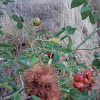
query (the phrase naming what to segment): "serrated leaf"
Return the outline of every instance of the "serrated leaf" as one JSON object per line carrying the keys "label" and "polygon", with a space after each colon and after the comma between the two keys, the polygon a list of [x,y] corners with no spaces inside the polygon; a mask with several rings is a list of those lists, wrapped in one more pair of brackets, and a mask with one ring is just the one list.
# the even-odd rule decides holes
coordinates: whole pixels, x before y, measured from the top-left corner
{"label": "serrated leaf", "polygon": [[23,26],[22,22],[18,21],[17,26],[18,29],[22,29],[23,27]]}
{"label": "serrated leaf", "polygon": [[89,15],[89,19],[92,24],[95,24],[96,21],[94,15],[93,16],[92,11]]}
{"label": "serrated leaf", "polygon": [[91,7],[84,5],[83,6],[80,11],[80,13],[91,11],[92,11]]}
{"label": "serrated leaf", "polygon": [[29,60],[31,64],[33,64],[37,62],[37,59],[34,54],[30,57],[30,60]]}
{"label": "serrated leaf", "polygon": [[58,39],[54,38],[50,38],[49,41],[52,41],[58,44],[61,44],[61,41]]}
{"label": "serrated leaf", "polygon": [[71,34],[72,35],[73,35],[76,29],[77,28],[70,27],[72,26],[67,26],[66,29],[67,29],[67,33]]}
{"label": "serrated leaf", "polygon": [[60,32],[55,33],[55,37],[59,36],[59,35],[65,31],[67,30],[65,28],[61,28],[63,29],[59,31]]}
{"label": "serrated leaf", "polygon": [[100,54],[99,53],[95,51],[94,54],[94,56],[95,58],[100,57]]}
{"label": "serrated leaf", "polygon": [[13,14],[12,17],[12,19],[16,21],[20,21],[20,18],[15,14]]}
{"label": "serrated leaf", "polygon": [[88,1],[86,0],[80,0],[80,2],[85,3],[83,4],[88,5]]}
{"label": "serrated leaf", "polygon": [[85,19],[90,15],[88,14],[92,12],[89,11],[81,13],[82,20],[86,20]]}
{"label": "serrated leaf", "polygon": [[0,43],[0,47],[10,47],[14,48],[14,46],[10,44],[8,44]]}
{"label": "serrated leaf", "polygon": [[82,19],[83,20],[87,18],[90,14],[92,10],[91,7],[84,5],[83,6],[80,11]]}
{"label": "serrated leaf", "polygon": [[62,63],[58,64],[57,63],[57,67],[58,67],[66,71],[70,72],[69,68],[67,67]]}
{"label": "serrated leaf", "polygon": [[1,29],[0,31],[0,34],[3,35],[4,35],[4,33]]}
{"label": "serrated leaf", "polygon": [[71,4],[71,8],[74,8],[79,6],[83,4],[84,3],[79,0],[72,0]]}
{"label": "serrated leaf", "polygon": [[100,20],[100,18],[97,12],[94,11],[93,14],[95,18],[95,19]]}
{"label": "serrated leaf", "polygon": [[21,23],[22,22],[24,22],[24,20],[22,16],[20,16]]}
{"label": "serrated leaf", "polygon": [[60,40],[66,39],[65,38],[69,35],[64,35],[66,36],[63,36]]}
{"label": "serrated leaf", "polygon": [[14,89],[9,85],[8,84],[7,82],[0,84],[1,87],[6,88],[12,90]]}
{"label": "serrated leaf", "polygon": [[92,66],[96,66],[97,69],[100,69],[100,59],[96,59],[92,62]]}
{"label": "serrated leaf", "polygon": [[41,100],[39,97],[31,95],[34,100]]}

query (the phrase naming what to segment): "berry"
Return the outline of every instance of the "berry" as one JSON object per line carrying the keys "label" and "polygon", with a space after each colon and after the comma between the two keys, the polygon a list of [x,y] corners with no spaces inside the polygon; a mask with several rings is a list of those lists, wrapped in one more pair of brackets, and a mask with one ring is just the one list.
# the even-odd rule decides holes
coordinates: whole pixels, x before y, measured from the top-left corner
{"label": "berry", "polygon": [[83,74],[78,74],[74,76],[74,80],[78,82],[84,81],[85,77],[85,75]]}
{"label": "berry", "polygon": [[85,74],[87,78],[91,78],[89,77],[93,76],[93,72],[89,71],[91,70],[87,70],[84,72],[84,76]]}
{"label": "berry", "polygon": [[74,87],[75,87],[79,89],[85,88],[84,87],[84,83],[79,82],[75,82],[73,83]]}
{"label": "berry", "polygon": [[38,17],[34,19],[33,22],[35,26],[39,26],[41,23],[41,21],[39,17]]}
{"label": "berry", "polygon": [[91,82],[86,78],[85,77],[84,83],[89,84]]}

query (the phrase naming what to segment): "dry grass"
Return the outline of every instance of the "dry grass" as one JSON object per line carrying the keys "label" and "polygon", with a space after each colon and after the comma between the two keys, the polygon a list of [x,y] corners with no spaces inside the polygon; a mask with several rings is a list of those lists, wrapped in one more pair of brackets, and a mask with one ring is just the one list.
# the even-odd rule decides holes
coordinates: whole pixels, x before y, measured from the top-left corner
{"label": "dry grass", "polygon": [[[80,12],[80,7],[74,9],[70,9],[70,5],[72,0],[34,0],[15,0],[15,2],[7,5],[6,8],[10,8],[10,11],[5,10],[4,13],[6,14],[0,19],[2,27],[4,28],[2,28],[5,33],[5,35],[4,37],[0,37],[0,42],[3,42],[8,41],[8,42],[13,44],[17,47],[20,47],[21,49],[21,44],[25,39],[27,33],[26,32],[24,28],[22,31],[17,30],[16,27],[16,22],[14,22],[11,18],[11,14],[14,13],[15,13],[24,17],[25,21],[26,28],[28,28],[32,22],[35,17],[40,17],[42,20],[42,24],[38,27],[34,27],[35,32],[41,31],[42,30],[46,28],[48,31],[53,33],[58,31],[62,29],[64,27],[69,26],[76,27],[77,29],[75,33],[76,34],[72,36],[72,38],[74,45],[73,49],[93,31],[95,27],[91,24],[88,18],[82,22]],[[94,58],[93,55],[93,51],[77,51],[76,54],[77,60],[83,62],[87,63],[87,66],[91,69],[92,69],[91,64]],[[93,48],[99,45],[98,44],[99,39],[97,34],[94,34],[91,38],[82,45],[81,48]],[[62,41],[62,45],[65,46],[67,46],[68,42],[67,38]],[[67,34],[65,31],[59,38]],[[100,53],[100,49],[95,51],[99,51]]]}

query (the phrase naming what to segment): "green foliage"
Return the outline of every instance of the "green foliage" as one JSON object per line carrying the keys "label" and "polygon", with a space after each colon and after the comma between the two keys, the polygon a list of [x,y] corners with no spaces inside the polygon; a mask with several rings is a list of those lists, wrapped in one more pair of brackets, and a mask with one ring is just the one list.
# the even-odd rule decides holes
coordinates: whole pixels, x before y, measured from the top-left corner
{"label": "green foliage", "polygon": [[39,97],[31,95],[33,96],[31,97],[35,100],[41,100]]}
{"label": "green foliage", "polygon": [[13,89],[10,85],[9,86],[7,82],[0,84],[1,87],[11,90],[13,90]]}
{"label": "green foliage", "polygon": [[14,46],[10,44],[8,44],[0,43],[0,47],[10,47],[14,48]]}
{"label": "green foliage", "polygon": [[17,27],[18,29],[22,29],[23,27],[22,21],[23,23],[24,21],[24,20],[22,16],[19,17],[15,14],[13,14],[12,17],[13,20],[17,21]]}
{"label": "green foliage", "polygon": [[1,29],[0,31],[0,34],[3,35],[4,35],[4,33]]}
{"label": "green foliage", "polygon": [[[16,75],[18,75],[23,74],[26,70],[30,68],[34,65],[39,62],[41,64],[49,64],[50,67],[54,66],[55,68],[54,70],[58,71],[59,73],[59,86],[61,86],[62,94],[63,96],[61,100],[69,100],[72,98],[76,98],[79,100],[87,100],[93,97],[91,95],[90,97],[87,91],[85,91],[80,95],[79,96],[80,91],[78,89],[74,88],[73,87],[73,76],[77,73],[83,73],[85,72],[81,70],[83,69],[83,70],[87,69],[87,67],[85,63],[80,63],[76,61],[76,57],[75,52],[86,40],[82,41],[75,49],[72,49],[73,43],[73,41],[71,37],[74,36],[76,29],[75,27],[67,26],[66,28],[62,28],[59,32],[53,34],[49,32],[45,29],[43,31],[35,33],[34,29],[34,25],[30,25],[30,28],[27,29],[27,25],[23,25],[24,21],[24,18],[21,16],[14,14],[13,13],[12,18],[13,20],[17,22],[17,29],[20,29],[20,34],[23,30],[29,34],[27,34],[27,40],[25,40],[29,43],[28,48],[21,49],[20,53],[18,56],[14,56],[14,50],[16,49],[13,45],[6,43],[0,43],[0,55],[1,53],[0,62],[0,71],[1,71],[7,67],[8,68],[14,69],[15,73],[11,72],[11,76],[9,77],[3,76],[5,75],[0,74],[1,77],[2,75],[1,81],[4,83],[0,84],[0,87],[5,88],[6,88],[13,91],[13,94],[10,96],[6,97],[6,99],[11,98],[12,98],[15,100],[21,100],[20,93],[25,89],[23,89],[16,84],[15,79],[17,78]],[[94,24],[97,22],[95,21],[100,19],[96,11],[95,13],[93,10],[88,4],[87,0],[72,0],[71,7],[72,9],[81,5],[81,9],[80,12],[83,20],[89,17],[91,23]],[[97,69],[100,69],[100,58],[99,60],[100,54],[96,52],[94,54],[95,59],[92,63],[93,66],[96,66]],[[65,78],[63,80],[60,76],[61,75],[63,70],[69,75]],[[66,47],[61,44],[61,40],[65,40],[63,39],[67,38],[67,45]],[[10,2],[12,2],[15,0],[6,0],[2,2],[6,5]],[[60,34],[61,36],[63,32],[66,32],[65,36],[61,37],[62,38],[59,41],[58,37]],[[41,100],[40,98],[32,95],[32,98],[35,100]],[[54,57],[49,58],[48,53],[50,53],[54,55]],[[52,41],[52,38],[48,35],[50,34],[54,35],[55,39],[54,37]],[[0,34],[4,36],[4,32],[1,30],[0,30]],[[33,40],[32,42],[29,36],[30,35],[30,33]],[[3,14],[2,10],[0,10],[0,14]],[[21,30],[24,26],[25,30],[24,29],[22,30]],[[65,64],[63,63],[67,63],[67,67]],[[0,28],[2,28],[1,25]],[[92,33],[91,37],[93,35]],[[96,30],[97,31],[100,29]],[[67,58],[66,56],[67,54]]]}
{"label": "green foliage", "polygon": [[34,54],[30,57],[30,63],[33,64],[37,62],[37,60]]}
{"label": "green foliage", "polygon": [[69,93],[72,97],[77,98],[78,98],[79,90],[75,88],[72,88]]}
{"label": "green foliage", "polygon": [[92,62],[92,66],[96,66],[97,69],[100,69],[100,59],[96,59]]}
{"label": "green foliage", "polygon": [[68,26],[66,27],[67,33],[68,33],[72,35],[74,35],[74,33],[76,30],[77,29],[70,26]]}
{"label": "green foliage", "polygon": [[69,68],[62,63],[58,64],[57,63],[57,67],[64,70],[68,72],[70,72]]}
{"label": "green foliage", "polygon": [[73,0],[71,4],[71,8],[74,8],[79,6],[83,4],[84,3],[79,0]]}
{"label": "green foliage", "polygon": [[59,36],[60,34],[66,31],[65,27],[64,29],[63,27],[62,30],[58,31],[60,32],[55,33],[55,37]]}

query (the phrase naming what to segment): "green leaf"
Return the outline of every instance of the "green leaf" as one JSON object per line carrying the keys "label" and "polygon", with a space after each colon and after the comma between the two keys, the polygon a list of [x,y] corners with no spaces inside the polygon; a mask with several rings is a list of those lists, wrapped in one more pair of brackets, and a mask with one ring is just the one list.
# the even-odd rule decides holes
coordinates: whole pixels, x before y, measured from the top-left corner
{"label": "green leaf", "polygon": [[59,62],[60,58],[59,60],[59,56],[55,55],[54,54],[54,59],[56,63]]}
{"label": "green leaf", "polygon": [[96,21],[94,15],[93,16],[92,11],[89,15],[89,19],[92,24],[95,24]]}
{"label": "green leaf", "polygon": [[72,88],[69,93],[71,95],[69,96],[76,97],[77,99],[79,92],[79,90],[75,88]]}
{"label": "green leaf", "polygon": [[95,18],[95,19],[100,20],[100,18],[97,12],[94,11],[93,14]]}
{"label": "green leaf", "polygon": [[69,42],[67,46],[68,49],[71,49],[73,45],[73,43],[71,38],[72,37],[68,35],[68,38]]}
{"label": "green leaf", "polygon": [[67,54],[69,54],[72,50],[68,48],[64,47],[62,47],[61,50],[62,51]]}
{"label": "green leaf", "polygon": [[9,84],[15,91],[18,90],[18,86],[14,83],[16,82],[10,81]]}
{"label": "green leaf", "polygon": [[14,2],[16,0],[5,0],[9,2]]}
{"label": "green leaf", "polygon": [[100,59],[96,59],[92,62],[92,66],[96,66],[97,69],[100,69]]}
{"label": "green leaf", "polygon": [[22,22],[24,22],[24,20],[22,16],[20,16],[21,23]]}
{"label": "green leaf", "polygon": [[1,2],[5,5],[7,5],[9,3],[6,1]]}
{"label": "green leaf", "polygon": [[79,6],[83,4],[84,3],[79,0],[72,0],[71,4],[71,8],[74,8]]}
{"label": "green leaf", "polygon": [[10,51],[8,50],[6,50],[7,55],[11,58],[13,58],[13,57]]}
{"label": "green leaf", "polygon": [[10,44],[8,44],[0,43],[0,47],[10,47],[14,48],[14,46]]}
{"label": "green leaf", "polygon": [[95,58],[100,57],[100,54],[95,51],[94,54],[94,56]]}
{"label": "green leaf", "polygon": [[70,27],[72,26],[67,26],[66,29],[67,29],[67,33],[71,34],[72,35],[73,35],[76,29],[77,28]]}
{"label": "green leaf", "polygon": [[13,95],[14,100],[22,100],[18,92]]}
{"label": "green leaf", "polygon": [[33,64],[37,62],[37,60],[34,54],[30,57],[30,63]]}
{"label": "green leaf", "polygon": [[58,64],[57,63],[57,67],[58,67],[68,72],[70,72],[69,68],[67,67],[62,63]]}
{"label": "green leaf", "polygon": [[14,89],[9,85],[8,84],[7,82],[0,84],[1,87],[6,88],[12,90]]}
{"label": "green leaf", "polygon": [[84,5],[83,6],[80,11],[82,19],[83,20],[87,18],[90,14],[92,10],[91,7]]}
{"label": "green leaf", "polygon": [[1,29],[0,31],[0,34],[3,35],[4,35],[4,33]]}
{"label": "green leaf", "polygon": [[66,36],[63,36],[60,40],[66,39],[65,38],[69,35],[64,35]]}
{"label": "green leaf", "polygon": [[86,19],[86,18],[90,15],[88,14],[92,12],[89,11],[81,13],[82,20]]}
{"label": "green leaf", "polygon": [[12,19],[16,21],[20,21],[20,18],[15,14],[13,14],[12,17]]}
{"label": "green leaf", "polygon": [[22,22],[18,21],[17,26],[18,29],[22,29],[23,27],[23,26]]}
{"label": "green leaf", "polygon": [[13,65],[18,69],[18,65],[15,63],[16,62],[12,60]]}
{"label": "green leaf", "polygon": [[67,30],[65,28],[61,28],[63,29],[59,31],[60,32],[55,33],[55,37],[59,36],[59,35],[65,31]]}
{"label": "green leaf", "polygon": [[31,95],[34,100],[41,100],[39,97]]}
{"label": "green leaf", "polygon": [[27,62],[27,60],[16,59],[20,64],[24,65],[24,66],[29,68],[29,66]]}
{"label": "green leaf", "polygon": [[4,14],[2,10],[0,10],[0,14]]}
{"label": "green leaf", "polygon": [[92,11],[91,7],[84,5],[83,6],[80,11],[81,13],[85,12]]}
{"label": "green leaf", "polygon": [[88,5],[88,1],[86,0],[80,0],[80,2],[85,3],[83,4]]}
{"label": "green leaf", "polygon": [[0,69],[1,71],[3,67],[0,63]]}
{"label": "green leaf", "polygon": [[17,69],[18,72],[24,72],[26,70],[22,69]]}
{"label": "green leaf", "polygon": [[88,91],[85,91],[81,94],[84,96],[88,96]]}

